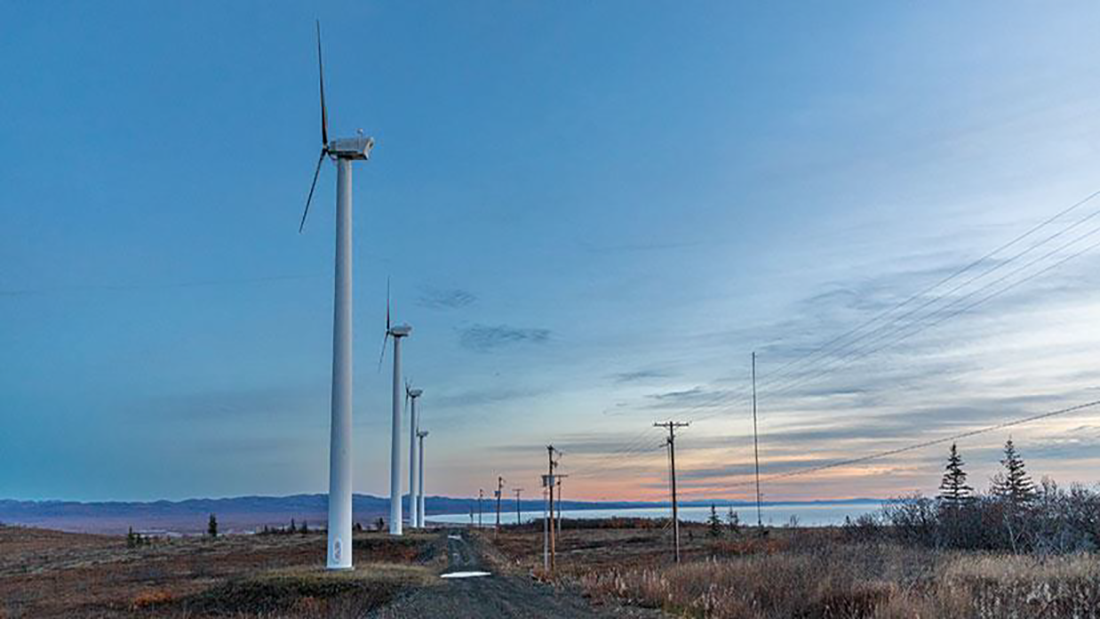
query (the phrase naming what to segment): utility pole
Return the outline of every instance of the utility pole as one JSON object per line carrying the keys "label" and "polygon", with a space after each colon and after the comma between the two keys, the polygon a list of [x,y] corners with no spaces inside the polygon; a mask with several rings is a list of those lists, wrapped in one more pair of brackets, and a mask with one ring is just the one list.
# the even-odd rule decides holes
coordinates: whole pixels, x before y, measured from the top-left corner
{"label": "utility pole", "polygon": [[667,442],[669,453],[671,470],[670,479],[672,502],[672,509],[674,536],[675,558],[676,562],[680,563],[680,540],[676,484],[675,461],[675,431],[677,428],[690,426],[690,422],[675,422],[671,421],[654,423],[654,427],[663,427],[668,429],[669,435]]}
{"label": "utility pole", "polygon": [[549,570],[549,541],[548,520],[547,485],[544,477],[543,484],[544,512],[543,525],[544,541],[543,564],[545,572]]}
{"label": "utility pole", "polygon": [[554,458],[555,453],[561,454],[552,445],[548,445],[548,475],[544,476],[543,482],[549,493],[549,520],[548,525],[549,535],[549,568],[552,575],[555,567],[556,553],[556,544],[554,524],[554,503],[555,469],[559,464]]}
{"label": "utility pole", "polygon": [[522,515],[521,508],[520,495],[523,489],[521,488],[516,488],[512,490],[515,493],[516,497],[517,526],[522,523]]}
{"label": "utility pole", "polygon": [[478,528],[481,529],[483,525],[482,524],[482,507],[483,493],[483,489],[479,489],[478,504],[477,502],[478,508]]}
{"label": "utility pole", "polygon": [[756,376],[756,354],[754,350],[752,353],[752,405],[754,436],[755,479],[756,491],[756,497],[758,521],[758,528],[762,531],[762,512],[761,499],[760,476],[759,454],[758,445],[757,413]]}
{"label": "utility pole", "polygon": [[502,492],[504,481],[503,476],[498,476],[498,486],[495,492],[496,504],[496,519],[495,532],[499,533],[501,522],[501,508]]}

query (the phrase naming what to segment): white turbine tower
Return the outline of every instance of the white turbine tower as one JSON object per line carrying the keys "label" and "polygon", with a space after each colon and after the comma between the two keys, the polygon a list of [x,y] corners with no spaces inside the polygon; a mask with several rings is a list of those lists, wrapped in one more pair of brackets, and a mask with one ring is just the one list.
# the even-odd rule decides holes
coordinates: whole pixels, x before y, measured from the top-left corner
{"label": "white turbine tower", "polygon": [[409,480],[409,521],[410,527],[420,527],[417,485],[418,477],[418,463],[417,434],[419,430],[417,405],[417,401],[424,391],[420,389],[414,389],[406,382],[405,388],[407,405],[411,399],[410,432],[410,457]]}
{"label": "white turbine tower", "polygon": [[322,147],[299,229],[302,233],[322,163],[328,156],[337,166],[337,194],[334,321],[331,410],[330,458],[329,469],[327,569],[352,569],[352,456],[351,452],[352,410],[352,161],[368,159],[373,145],[373,138],[361,136],[328,140],[321,49],[320,26],[317,22],[317,40],[319,71]]}
{"label": "white turbine tower", "polygon": [[424,475],[424,466],[423,462],[424,454],[423,439],[429,434],[428,431],[417,431],[416,434],[419,440],[419,449],[418,447],[419,463],[418,498],[418,508],[417,512],[419,520],[418,525],[422,529],[425,525],[425,504],[424,483],[423,479]]}
{"label": "white turbine tower", "polygon": [[387,302],[386,327],[379,367],[384,357],[388,337],[393,337],[393,356],[392,411],[391,460],[390,490],[391,496],[389,531],[391,535],[402,536],[402,510],[400,446],[402,420],[401,399],[401,339],[410,335],[412,327],[407,324],[391,326],[389,293],[387,289]]}

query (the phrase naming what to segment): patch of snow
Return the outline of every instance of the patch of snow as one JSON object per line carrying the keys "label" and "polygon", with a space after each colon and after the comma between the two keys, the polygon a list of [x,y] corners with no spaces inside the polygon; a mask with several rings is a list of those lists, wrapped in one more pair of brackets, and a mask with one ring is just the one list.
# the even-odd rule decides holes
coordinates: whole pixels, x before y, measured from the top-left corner
{"label": "patch of snow", "polygon": [[491,576],[491,573],[482,571],[465,571],[463,572],[455,572],[442,574],[441,578],[449,579],[454,578],[461,578],[484,577]]}

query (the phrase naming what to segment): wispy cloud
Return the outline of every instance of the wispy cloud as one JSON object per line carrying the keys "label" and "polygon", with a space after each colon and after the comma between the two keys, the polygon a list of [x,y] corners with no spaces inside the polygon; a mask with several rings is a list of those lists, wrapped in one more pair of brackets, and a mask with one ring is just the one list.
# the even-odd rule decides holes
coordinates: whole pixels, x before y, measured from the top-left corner
{"label": "wispy cloud", "polygon": [[440,395],[433,404],[439,407],[459,407],[478,406],[532,397],[538,395],[538,391],[531,389],[506,389],[492,388],[494,389],[474,390]]}
{"label": "wispy cloud", "polygon": [[632,243],[608,244],[597,244],[586,242],[581,242],[581,246],[589,252],[598,254],[611,253],[623,253],[646,252],[683,249],[698,247],[706,244],[701,241],[670,242],[666,241],[640,241]]}
{"label": "wispy cloud", "polygon": [[432,309],[443,310],[462,308],[470,305],[477,301],[477,296],[466,290],[458,288],[444,289],[426,287],[422,289],[417,302],[420,306]]}
{"label": "wispy cloud", "polygon": [[264,417],[268,419],[296,414],[315,404],[315,397],[299,387],[266,387],[207,390],[154,396],[143,399],[133,405],[133,412],[141,417],[180,420],[191,422],[202,420]]}
{"label": "wispy cloud", "polygon": [[460,343],[463,347],[480,352],[486,352],[503,347],[525,344],[543,344],[549,341],[551,334],[550,329],[538,328],[520,328],[503,325],[490,326],[486,325],[474,325],[460,330]]}
{"label": "wispy cloud", "polygon": [[610,376],[617,383],[627,383],[642,382],[654,379],[668,378],[674,375],[673,373],[665,370],[651,369],[643,369],[639,370],[616,373]]}
{"label": "wispy cloud", "polygon": [[742,394],[740,390],[720,389],[710,389],[697,386],[690,389],[669,391],[653,394],[646,396],[650,401],[650,408],[711,407],[728,405],[731,398]]}

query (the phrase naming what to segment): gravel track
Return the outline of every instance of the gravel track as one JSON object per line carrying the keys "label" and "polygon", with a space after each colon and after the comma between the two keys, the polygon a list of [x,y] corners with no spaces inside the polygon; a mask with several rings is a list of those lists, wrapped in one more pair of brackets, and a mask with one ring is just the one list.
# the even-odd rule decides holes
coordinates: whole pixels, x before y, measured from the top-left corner
{"label": "gravel track", "polygon": [[[655,616],[651,611],[599,608],[595,608],[581,595],[545,584],[523,575],[493,573],[489,576],[465,578],[444,579],[442,585],[421,588],[400,597],[393,603],[371,613],[368,617],[384,619],[431,617],[464,618],[530,618],[535,617],[553,619],[580,618],[603,618],[633,616]],[[485,560],[479,541],[467,536],[461,529],[443,532],[449,564],[442,574],[457,572],[494,571]]]}

